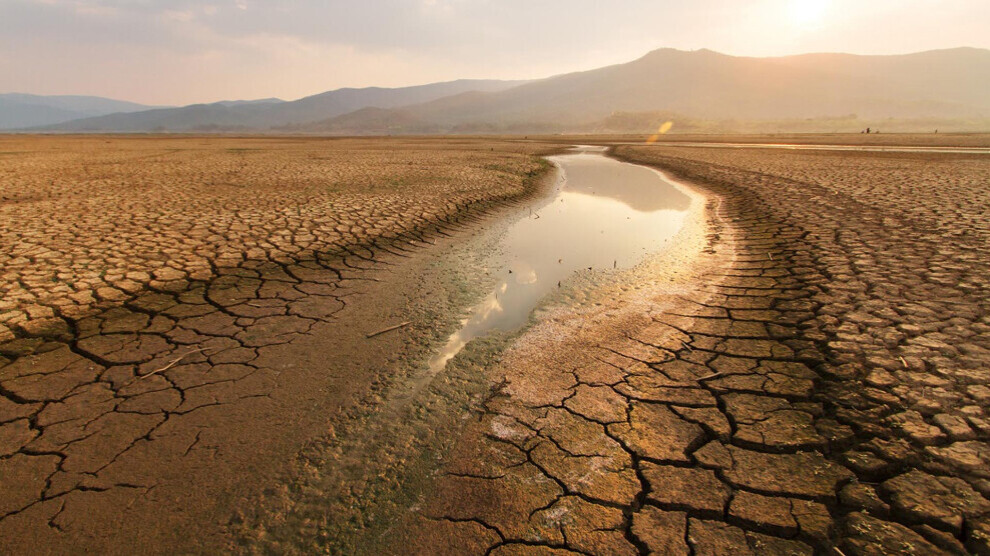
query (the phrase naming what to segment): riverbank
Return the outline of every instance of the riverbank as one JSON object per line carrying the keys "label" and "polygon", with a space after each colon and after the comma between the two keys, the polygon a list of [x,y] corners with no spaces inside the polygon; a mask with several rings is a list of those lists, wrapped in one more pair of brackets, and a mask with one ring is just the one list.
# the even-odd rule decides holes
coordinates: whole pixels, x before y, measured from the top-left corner
{"label": "riverbank", "polygon": [[[5,310],[0,349],[0,532],[5,550],[130,552],[135,546],[162,552],[208,551],[227,547],[230,517],[270,486],[308,443],[325,434],[328,424],[374,401],[402,360],[417,358],[457,301],[445,287],[446,279],[415,255],[452,241],[497,209],[543,194],[540,163],[527,148],[497,142],[187,138],[109,138],[79,138],[11,138],[31,144],[23,153],[7,145],[3,163],[17,178],[4,184]],[[371,338],[366,335],[412,319],[416,326]],[[87,203],[102,203],[101,210],[86,210]],[[90,269],[102,265],[112,268],[104,274]]]}
{"label": "riverbank", "polygon": [[710,246],[693,265],[680,266],[691,278],[637,299],[607,294],[592,312],[566,311],[548,317],[518,340],[488,377],[497,387],[453,450],[444,471],[393,539],[404,551],[513,554],[530,552],[808,554],[840,550],[845,554],[986,553],[988,513],[986,388],[988,344],[986,276],[990,262],[985,241],[987,163],[983,157],[943,154],[824,154],[628,146],[615,149],[620,159],[653,165],[684,179],[713,199]]}
{"label": "riverbank", "polygon": [[816,457],[840,479],[820,493],[829,513],[827,547],[834,543],[846,553],[987,553],[990,483],[984,470],[990,459],[986,380],[990,348],[987,236],[990,161],[983,155],[924,153],[766,153],[754,150],[622,147],[616,150],[621,158],[658,165],[719,195],[753,265],[735,286],[767,306],[728,313],[733,320],[763,321],[772,335],[785,307],[792,312],[798,341],[791,350],[813,373],[814,387],[804,400],[786,399],[792,407],[805,402],[804,428],[792,419],[801,414],[775,408],[773,417],[757,407],[726,407],[734,429],[727,448],[732,461],[697,458],[698,463],[720,472],[730,487],[775,495],[745,514],[729,505],[722,516],[732,524],[756,531],[806,535],[799,519],[790,520],[771,508],[781,507],[781,490],[817,481],[803,468],[779,468],[776,488],[754,483],[742,473],[745,449],[757,452],[747,458],[765,465]]}
{"label": "riverbank", "polygon": [[[576,307],[593,314],[602,295],[638,290],[660,280],[668,288],[668,277],[659,280],[657,271],[665,267],[678,268],[699,249],[704,239],[696,221],[703,216],[703,202],[684,188],[667,182],[656,171],[607,159],[591,149],[551,158],[560,170],[551,196],[487,226],[444,257],[442,265],[496,278],[493,284],[478,293],[478,302],[468,305],[462,328],[434,348],[441,356],[455,344],[454,359],[437,367],[434,356],[384,400],[372,414],[336,433],[316,450],[308,469],[278,502],[261,504],[270,510],[248,520],[242,530],[244,541],[256,551],[305,553],[316,549],[345,554],[400,550],[386,545],[410,508],[420,505],[420,497],[431,489],[437,470],[456,448],[464,430],[489,403],[505,377],[493,377],[531,334],[546,334],[541,324],[551,315]],[[359,460],[358,473],[344,471],[351,460]],[[473,340],[465,345],[461,339],[468,329]],[[569,328],[550,333],[571,334]],[[679,270],[664,274],[673,278]]]}
{"label": "riverbank", "polygon": [[[400,524],[367,551],[467,554],[524,552],[541,548],[588,553],[635,554],[640,547],[631,542],[633,522],[650,488],[642,476],[645,463],[641,448],[677,451],[679,431],[672,431],[652,413],[659,391],[677,388],[684,404],[694,393],[688,389],[710,370],[676,384],[660,385],[647,365],[665,358],[664,340],[679,341],[654,321],[664,313],[692,310],[690,299],[706,299],[704,277],[722,263],[721,223],[708,219],[718,202],[680,184],[677,188],[692,200],[682,227],[667,246],[626,272],[590,274],[577,278],[570,293],[551,300],[538,313],[533,324],[507,350],[498,362],[484,369],[491,391],[476,407],[434,482],[423,487],[421,498]],[[652,412],[640,421],[639,411]]]}

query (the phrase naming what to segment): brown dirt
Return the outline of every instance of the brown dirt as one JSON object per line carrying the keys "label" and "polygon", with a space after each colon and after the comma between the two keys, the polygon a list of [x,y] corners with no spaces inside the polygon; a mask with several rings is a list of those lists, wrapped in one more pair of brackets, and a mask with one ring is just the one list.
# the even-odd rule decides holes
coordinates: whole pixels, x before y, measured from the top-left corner
{"label": "brown dirt", "polygon": [[91,315],[105,301],[121,303],[146,286],[165,288],[190,280],[209,280],[217,275],[217,267],[235,267],[244,262],[288,262],[360,244],[387,242],[411,230],[439,222],[469,206],[521,194],[524,177],[540,167],[530,155],[547,147],[478,140],[378,140],[189,137],[185,138],[55,137],[0,136],[0,289],[0,342],[19,327],[31,331],[53,326],[52,317],[80,318]]}
{"label": "brown dirt", "polygon": [[609,554],[893,554],[990,553],[988,369],[990,358],[990,256],[987,239],[990,160],[985,156],[848,153],[839,154],[628,146],[615,149],[622,159],[654,165],[691,183],[709,198],[708,247],[694,260],[676,251],[662,254],[636,282],[644,287],[599,291],[599,307],[553,312],[527,332],[488,374],[494,389],[447,457],[442,472],[385,544],[391,552],[533,554],[562,553]]}
{"label": "brown dirt", "polygon": [[[35,197],[49,179],[3,193],[3,237],[17,237],[19,219],[34,243],[45,241],[47,224],[83,246],[53,256],[29,250],[3,262],[14,305],[5,306],[9,332],[0,347],[0,537],[4,551],[237,551],[492,554],[990,554],[990,160],[985,156],[731,150],[621,145],[615,155],[634,162],[652,164],[692,184],[696,202],[691,223],[671,247],[629,273],[590,281],[568,304],[541,310],[538,321],[499,356],[471,359],[471,348],[441,377],[433,399],[392,410],[388,393],[399,369],[422,358],[444,321],[438,314],[460,309],[436,268],[456,258],[435,253],[462,242],[458,225],[493,205],[533,192],[535,141],[415,139],[322,141],[314,139],[108,139],[121,142],[110,151],[96,148],[104,138],[31,138],[40,163],[74,143],[73,176],[96,175],[84,195],[115,208],[88,228],[97,204],[79,204],[72,185]],[[174,221],[222,221],[223,234],[189,235],[205,266],[185,248],[164,252],[182,264],[157,266],[142,242],[168,247],[177,240],[160,237]],[[185,197],[176,181],[204,186],[246,144],[263,148],[245,174],[259,185],[244,191],[205,187]],[[351,441],[376,443],[384,435],[407,452],[358,448],[337,442],[358,410],[380,412],[385,417]],[[157,184],[150,193],[106,186],[128,182],[126,166],[161,157],[173,161],[144,171],[148,181],[170,170],[172,188]],[[111,278],[90,275],[93,262],[152,269],[134,293]],[[31,275],[35,269],[72,269],[94,302]],[[147,158],[120,158],[118,183],[97,172],[87,161],[129,148],[157,153]],[[358,185],[321,195],[321,163],[310,159],[328,156]],[[271,177],[302,165],[319,186],[295,188]],[[419,159],[448,181],[417,177],[416,188],[403,185]],[[405,320],[415,323],[404,330],[367,340],[365,334]],[[391,462],[392,454],[422,453],[426,462]],[[113,243],[115,226],[141,241]],[[154,269],[168,267],[187,274],[155,277]],[[98,294],[109,286],[128,295],[115,299]],[[406,416],[436,412],[416,425]],[[29,165],[10,173],[34,176]],[[173,219],[156,217],[160,204]]]}
{"label": "brown dirt", "polygon": [[[0,351],[0,536],[3,552],[210,552],[229,545],[227,523],[277,478],[305,445],[388,383],[398,361],[415,357],[434,333],[447,295],[414,253],[449,241],[485,211],[533,195],[543,165],[533,156],[540,148],[489,140],[343,140],[247,138],[4,137],[0,149],[0,264],[3,268]],[[408,330],[366,338],[367,334],[405,320],[415,320]]]}

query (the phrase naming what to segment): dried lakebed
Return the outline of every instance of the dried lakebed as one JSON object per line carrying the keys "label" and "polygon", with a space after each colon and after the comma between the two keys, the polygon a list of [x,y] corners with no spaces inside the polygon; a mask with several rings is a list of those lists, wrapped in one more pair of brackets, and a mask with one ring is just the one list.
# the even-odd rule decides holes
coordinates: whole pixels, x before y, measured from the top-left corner
{"label": "dried lakebed", "polygon": [[[429,357],[458,329],[460,316],[484,298],[513,267],[511,250],[502,245],[513,223],[551,222],[553,211],[605,206],[629,234],[641,219],[666,212],[656,194],[625,195],[571,178],[572,191],[526,181],[540,175],[534,147],[497,143],[498,154],[474,144],[406,145],[343,142],[274,144],[247,154],[223,152],[231,142],[190,140],[119,142],[118,150],[99,151],[122,184],[148,176],[213,172],[212,162],[245,157],[239,178],[260,194],[269,190],[251,176],[307,162],[314,183],[283,192],[305,212],[325,216],[284,222],[313,232],[297,257],[286,246],[267,259],[246,258],[234,266],[199,249],[211,272],[199,274],[180,267],[145,284],[130,284],[118,296],[67,303],[62,291],[29,297],[32,285],[68,263],[46,259],[32,266],[21,260],[5,270],[27,276],[6,300],[14,312],[0,344],[0,484],[0,536],[4,550],[125,552],[138,546],[183,553],[262,545],[301,549],[363,546],[360,536],[415,496],[416,473],[430,471],[463,424],[462,417],[490,395],[491,385],[482,371],[511,339],[512,333],[477,338],[434,380],[428,368]],[[401,187],[387,195],[407,204],[389,224],[399,231],[327,249],[320,246],[330,221],[348,217],[335,189],[325,189],[314,207],[304,204],[311,189],[323,187],[315,151],[371,162],[386,148],[396,163],[382,171],[408,175],[426,162],[448,160],[436,172],[464,166],[509,184],[443,178],[431,187],[436,198],[410,198]],[[7,183],[9,221],[33,227],[48,209],[73,203],[61,182],[39,202],[22,195],[32,183]],[[613,275],[653,247],[641,241],[626,252],[617,247],[592,262],[558,254],[552,264],[593,275],[584,264]],[[107,191],[104,173],[79,170],[66,161],[62,180],[84,183],[97,198]],[[563,157],[562,165],[587,159],[612,168],[636,168],[641,180],[663,185],[656,172],[587,153]],[[257,238],[218,233],[193,239],[234,252]],[[232,197],[244,201],[257,197],[215,187],[206,192],[216,209]],[[152,214],[142,207],[108,198],[110,207],[130,207],[137,220]],[[552,279],[551,298],[569,290],[564,273]],[[54,317],[26,303],[33,299],[59,307]],[[177,185],[151,183],[147,206],[154,207],[153,194]],[[250,213],[264,222],[279,200]],[[93,145],[80,138],[68,143],[70,154]],[[370,334],[406,321],[409,326],[369,338]],[[95,282],[72,282],[75,288],[107,288]],[[140,193],[124,187],[108,190],[125,197]],[[101,226],[78,241],[100,240]],[[96,257],[73,259],[67,265],[91,264]],[[12,175],[32,178],[36,175],[18,166]],[[116,269],[105,278],[116,285]],[[184,215],[189,207],[168,207]],[[202,192],[185,191],[191,200]]]}
{"label": "dried lakebed", "polygon": [[[630,275],[672,244],[687,222],[690,206],[695,216],[700,212],[699,198],[654,170],[604,157],[602,148],[580,148],[578,152],[550,158],[557,168],[548,195],[535,204],[517,208],[514,214],[492,220],[468,238],[423,254],[428,267],[465,275],[452,281],[470,289],[461,306],[467,317],[439,330],[419,361],[407,359],[402,375],[365,413],[335,427],[330,436],[306,453],[286,487],[259,505],[260,513],[247,516],[240,528],[242,542],[256,550],[305,552],[364,553],[402,551],[386,545],[409,513],[433,487],[432,480],[466,426],[472,423],[502,386],[489,373],[523,330],[550,312],[597,304],[592,293],[604,284],[637,284],[640,277]],[[415,333],[415,324],[403,329],[402,334]]]}
{"label": "dried lakebed", "polygon": [[[426,493],[386,542],[389,552],[464,554],[990,554],[986,363],[989,359],[986,232],[988,160],[978,155],[955,153],[849,153],[624,146],[614,150],[619,159],[656,166],[689,183],[708,199],[707,242],[693,264],[653,266],[635,282],[641,291],[617,290],[597,308],[559,312],[532,325],[487,372],[496,386],[459,437]],[[688,225],[668,252],[692,244]],[[684,268],[688,279],[669,273]]]}
{"label": "dried lakebed", "polygon": [[[624,145],[612,154],[633,163],[653,165],[693,184],[684,224],[667,246],[627,270],[584,270],[548,293],[520,334],[493,330],[474,339],[433,376],[427,362],[463,325],[458,321],[506,279],[513,258],[503,245],[511,226],[548,207],[531,194],[487,217],[464,213],[438,230],[418,230],[405,240],[352,249],[341,259],[242,267],[189,290],[138,296],[115,313],[77,321],[73,347],[99,360],[34,339],[5,344],[0,441],[19,450],[0,458],[4,508],[0,528],[4,549],[66,552],[82,546],[112,552],[144,545],[164,551],[208,551],[219,546],[256,552],[337,553],[833,553],[986,553],[990,536],[987,362],[990,358],[987,257],[989,159],[966,153],[843,152]],[[353,389],[361,404],[328,404],[320,381]],[[295,453],[294,471],[278,481],[273,470]],[[405,321],[409,326],[370,338],[365,336]]]}
{"label": "dried lakebed", "polygon": [[[543,166],[532,147],[485,140],[351,140],[191,137],[18,137],[2,139],[13,155],[0,160],[0,233],[2,306],[0,336],[0,552],[133,552],[136,547],[164,552],[215,552],[229,544],[225,530],[232,514],[250,506],[307,443],[379,390],[398,360],[416,359],[437,316],[457,311],[420,255],[472,228],[494,208],[529,201],[543,192],[535,181]],[[419,326],[369,339],[365,335],[412,317]]]}

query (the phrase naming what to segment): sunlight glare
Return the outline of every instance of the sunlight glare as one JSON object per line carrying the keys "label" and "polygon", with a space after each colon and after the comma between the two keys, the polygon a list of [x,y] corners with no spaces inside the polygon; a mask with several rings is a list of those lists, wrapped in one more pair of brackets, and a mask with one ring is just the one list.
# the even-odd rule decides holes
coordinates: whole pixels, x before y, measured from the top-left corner
{"label": "sunlight glare", "polygon": [[657,141],[660,137],[660,135],[666,134],[673,126],[673,121],[667,121],[659,126],[657,133],[652,135],[647,139],[647,143],[653,143]]}
{"label": "sunlight glare", "polygon": [[829,3],[829,0],[790,0],[790,16],[791,20],[794,25],[803,27],[815,25],[820,22]]}

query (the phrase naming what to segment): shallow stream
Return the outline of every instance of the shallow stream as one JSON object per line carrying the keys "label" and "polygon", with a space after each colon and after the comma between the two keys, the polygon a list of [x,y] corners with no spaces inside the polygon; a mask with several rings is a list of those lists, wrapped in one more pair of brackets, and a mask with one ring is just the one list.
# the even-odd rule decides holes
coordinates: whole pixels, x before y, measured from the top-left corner
{"label": "shallow stream", "polygon": [[658,171],[605,157],[603,147],[574,147],[574,153],[548,158],[558,169],[557,185],[550,201],[510,226],[501,243],[501,249],[508,263],[498,271],[499,283],[480,303],[473,307],[459,330],[449,337],[443,349],[430,360],[430,370],[435,374],[470,341],[495,329],[509,331],[523,325],[540,300],[574,274],[583,270],[625,269],[637,264],[648,254],[659,249],[679,231],[691,200]]}

